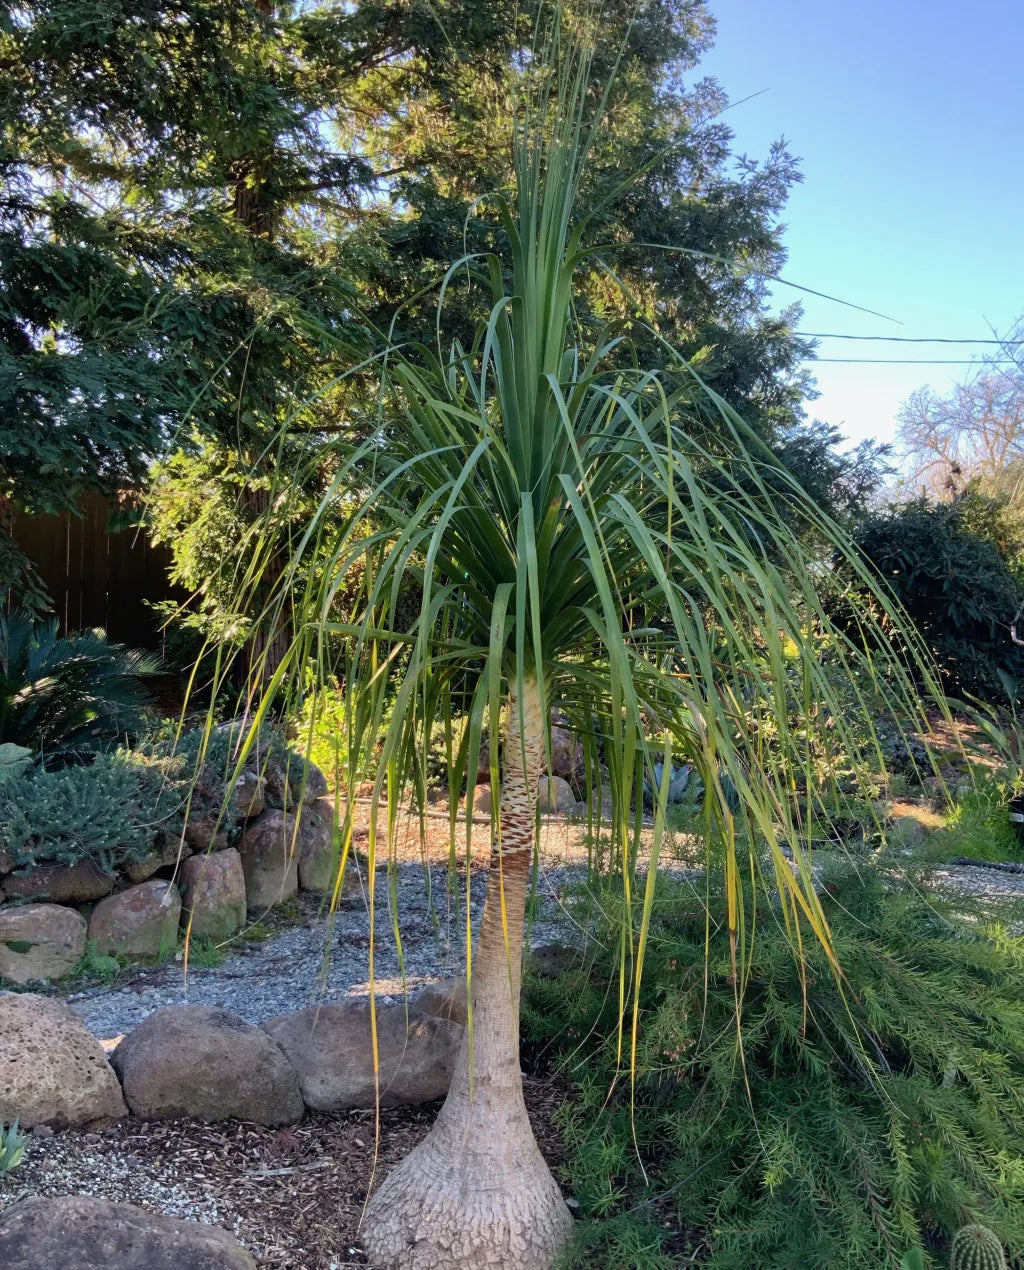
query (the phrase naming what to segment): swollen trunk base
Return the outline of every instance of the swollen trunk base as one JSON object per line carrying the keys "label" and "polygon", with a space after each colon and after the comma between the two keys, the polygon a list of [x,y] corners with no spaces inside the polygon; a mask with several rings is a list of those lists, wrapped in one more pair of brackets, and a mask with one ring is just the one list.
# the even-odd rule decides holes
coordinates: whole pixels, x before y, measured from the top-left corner
{"label": "swollen trunk base", "polygon": [[397,1167],[374,1196],[365,1215],[363,1240],[373,1264],[397,1270],[549,1270],[569,1239],[573,1220],[535,1142],[523,1103],[510,1107],[477,1089],[468,1123],[459,1124],[446,1106],[429,1136]]}
{"label": "swollen trunk base", "polygon": [[537,787],[543,747],[543,730],[537,684],[526,682],[521,700],[510,699],[501,800],[500,841],[493,850],[487,896],[472,965],[472,1025],[466,1032],[447,1099],[430,1134],[385,1181],[367,1206],[361,1237],[373,1262],[390,1270],[549,1270],[569,1239],[573,1221],[536,1143],[524,1104],[519,1059],[519,1009],[524,910],[532,851]]}

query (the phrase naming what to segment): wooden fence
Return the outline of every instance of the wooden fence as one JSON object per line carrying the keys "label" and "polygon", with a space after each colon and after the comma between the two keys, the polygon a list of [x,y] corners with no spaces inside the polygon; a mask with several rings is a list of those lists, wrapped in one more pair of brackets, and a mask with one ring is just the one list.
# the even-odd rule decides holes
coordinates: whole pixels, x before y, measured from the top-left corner
{"label": "wooden fence", "polygon": [[168,582],[169,550],[163,546],[155,547],[140,527],[110,531],[111,516],[121,508],[117,499],[88,493],[80,498],[80,515],[16,516],[12,527],[15,540],[36,567],[51,597],[63,632],[102,626],[112,640],[157,651],[161,648],[160,619],[145,602],[181,596]]}

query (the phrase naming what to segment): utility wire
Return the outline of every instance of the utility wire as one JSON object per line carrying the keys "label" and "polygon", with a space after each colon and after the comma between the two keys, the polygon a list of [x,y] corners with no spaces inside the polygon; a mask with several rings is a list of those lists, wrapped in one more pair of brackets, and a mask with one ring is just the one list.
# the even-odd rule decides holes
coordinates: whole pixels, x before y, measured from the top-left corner
{"label": "utility wire", "polygon": [[1024,346],[1024,339],[1006,340],[984,338],[980,339],[966,339],[939,337],[903,337],[825,333],[817,333],[798,331],[794,335],[806,338],[834,339],[910,343],[973,344],[996,345],[1001,347]]}
{"label": "utility wire", "polygon": [[861,358],[821,358],[813,356],[804,360],[813,363],[896,364],[933,365],[937,364],[948,365],[965,365],[981,367],[1006,366],[1016,366],[1016,362],[1009,360],[980,362],[976,359],[917,359],[913,358],[901,359]]}

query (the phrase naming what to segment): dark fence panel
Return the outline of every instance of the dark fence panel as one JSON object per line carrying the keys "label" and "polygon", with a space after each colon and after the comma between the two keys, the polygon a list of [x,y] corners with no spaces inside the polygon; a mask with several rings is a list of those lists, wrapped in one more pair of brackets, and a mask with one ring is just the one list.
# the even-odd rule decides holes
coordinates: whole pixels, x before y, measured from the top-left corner
{"label": "dark fence panel", "polygon": [[110,531],[108,526],[120,506],[117,499],[91,493],[80,497],[80,515],[16,516],[13,526],[14,538],[35,565],[52,598],[63,632],[102,626],[113,641],[160,650],[159,619],[145,602],[181,596],[166,577],[171,557],[166,546],[154,547],[141,527]]}

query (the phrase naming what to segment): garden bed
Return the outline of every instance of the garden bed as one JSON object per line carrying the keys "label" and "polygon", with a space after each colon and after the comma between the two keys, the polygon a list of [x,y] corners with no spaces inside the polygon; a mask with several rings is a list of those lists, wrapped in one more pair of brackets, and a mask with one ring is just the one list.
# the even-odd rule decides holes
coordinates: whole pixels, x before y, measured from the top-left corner
{"label": "garden bed", "polygon": [[[276,1270],[330,1270],[334,1267],[369,1264],[357,1241],[360,1216],[372,1179],[381,1180],[429,1130],[439,1106],[431,1105],[380,1110],[380,1145],[375,1157],[375,1116],[372,1110],[333,1114],[310,1113],[296,1126],[278,1129],[240,1122],[203,1123],[199,1121],[143,1122],[131,1118],[102,1133],[63,1132],[31,1138],[24,1162],[0,1184],[0,1208],[27,1195],[85,1194],[133,1204],[170,1215],[222,1226],[252,1252],[258,1264]],[[568,1094],[557,1080],[546,1078],[525,1081],[525,1096],[533,1127],[546,1160],[553,1168],[561,1163],[563,1152],[553,1113]]]}

